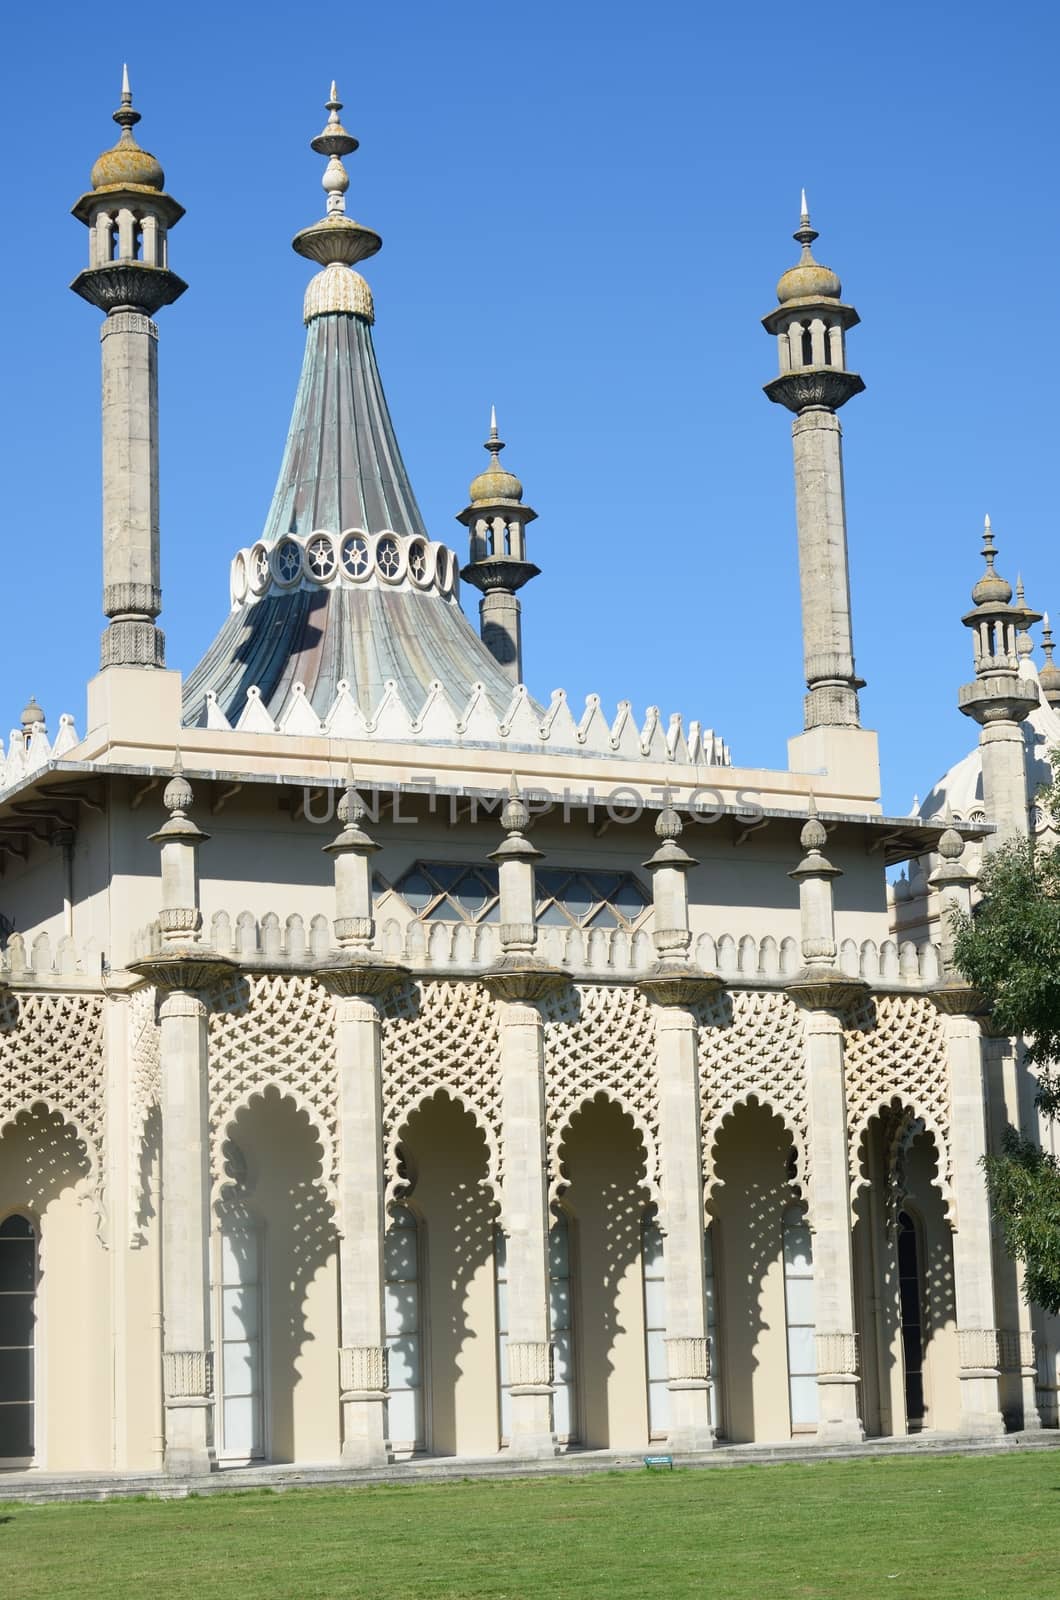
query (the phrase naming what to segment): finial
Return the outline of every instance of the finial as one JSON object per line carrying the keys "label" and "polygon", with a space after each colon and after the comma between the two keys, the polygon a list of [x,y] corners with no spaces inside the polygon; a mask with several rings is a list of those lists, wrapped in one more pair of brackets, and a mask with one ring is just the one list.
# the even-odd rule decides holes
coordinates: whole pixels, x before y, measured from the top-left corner
{"label": "finial", "polygon": [[946,827],[939,839],[937,849],[944,860],[953,861],[959,860],[964,850],[964,840],[954,826],[954,821],[950,804],[948,799],[944,808],[943,819]]}
{"label": "finial", "polygon": [[322,133],[311,141],[311,149],[330,158],[321,183],[327,195],[327,217],[342,216],[345,212],[345,193],[349,186],[349,178],[340,158],[358,149],[358,141],[345,130],[338,115],[344,104],[338,99],[337,85],[333,79],[329,99],[325,104],[330,116]]}
{"label": "finial", "polygon": [[352,761],[347,763],[344,782],[344,789],[336,808],[338,818],[343,825],[359,824],[366,814],[366,809],[355,786],[354,768]]}
{"label": "finial", "polygon": [[662,841],[676,841],[680,836],[683,830],[683,824],[679,815],[673,807],[667,804],[656,819],[654,829],[656,836]]}
{"label": "finial", "polygon": [[132,106],[132,95],[127,64],[123,63],[122,74],[121,101],[119,108],[112,115],[112,119],[122,127],[122,140],[132,140],[131,128],[141,120],[141,115]]}
{"label": "finial", "polygon": [[184,772],[180,749],[178,745],[175,749],[170,779],[163,793],[163,803],[167,810],[182,819],[194,800],[193,792]]}
{"label": "finial", "polygon": [[981,551],[986,563],[986,570],[972,590],[972,598],[975,605],[998,602],[1008,605],[1012,598],[1012,586],[995,571],[996,549],[989,515],[985,515]]}
{"label": "finial", "polygon": [[529,812],[520,790],[517,778],[513,771],[510,778],[508,797],[500,818],[501,826],[509,833],[522,833],[529,823]]}
{"label": "finial", "polygon": [[813,242],[818,238],[819,234],[811,225],[805,188],[801,192],[800,225],[793,237],[802,246],[803,254],[801,264],[813,262],[811,247]]}
{"label": "finial", "polygon": [[45,723],[45,714],[32,694],[21,714],[21,726],[23,733],[30,735],[37,729],[42,727]]}
{"label": "finial", "polygon": [[1054,648],[1053,634],[1049,615],[1047,611],[1043,616],[1042,643],[1043,649],[1047,662],[1052,663]]}
{"label": "finial", "polygon": [[489,436],[484,447],[493,455],[495,464],[499,454],[505,447],[505,442],[500,439],[498,429],[496,409],[494,404],[491,408]]}
{"label": "finial", "polygon": [[819,818],[815,797],[811,790],[808,800],[807,811],[807,820],[800,833],[800,844],[807,853],[819,853],[827,842],[827,831]]}

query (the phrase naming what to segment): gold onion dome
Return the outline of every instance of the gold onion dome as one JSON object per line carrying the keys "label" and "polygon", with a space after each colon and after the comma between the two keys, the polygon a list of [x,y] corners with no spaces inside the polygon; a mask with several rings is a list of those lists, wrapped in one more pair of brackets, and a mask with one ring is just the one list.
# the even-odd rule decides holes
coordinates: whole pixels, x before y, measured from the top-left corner
{"label": "gold onion dome", "polygon": [[973,603],[977,606],[994,603],[1009,604],[1012,598],[1012,587],[995,569],[996,552],[993,540],[990,518],[986,516],[984,526],[982,553],[986,561],[986,570],[971,591]]}
{"label": "gold onion dome", "polygon": [[792,301],[828,299],[841,299],[842,285],[838,276],[829,268],[817,262],[812,253],[812,243],[820,235],[811,226],[804,190],[802,198],[800,226],[793,236],[802,247],[802,255],[799,262],[782,275],[777,286],[777,299],[782,305]]}
{"label": "gold onion dome", "polygon": [[483,448],[491,453],[491,460],[486,470],[474,478],[470,486],[470,504],[475,505],[485,505],[500,501],[522,502],[523,486],[519,479],[500,465],[499,452],[505,448],[505,443],[499,439],[495,408],[491,412],[490,434]]}
{"label": "gold onion dome", "polygon": [[140,147],[132,133],[133,126],[141,120],[140,113],[133,108],[127,67],[123,67],[123,77],[120,108],[113,113],[113,119],[122,128],[120,138],[114,146],[100,155],[93,166],[90,177],[91,188],[95,191],[114,188],[143,188],[160,192],[164,190],[165,178],[162,166],[152,154]]}

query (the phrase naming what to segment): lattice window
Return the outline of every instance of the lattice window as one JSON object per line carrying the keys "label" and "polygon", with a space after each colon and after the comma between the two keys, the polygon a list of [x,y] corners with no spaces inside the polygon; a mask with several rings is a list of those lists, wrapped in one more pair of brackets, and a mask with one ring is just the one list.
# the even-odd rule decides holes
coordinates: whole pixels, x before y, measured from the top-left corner
{"label": "lattice window", "polygon": [[[931,1000],[923,996],[881,995],[863,1001],[846,1031],[845,1066],[851,1187],[854,1194],[869,1181],[861,1166],[861,1143],[872,1117],[900,1103],[909,1126],[918,1119],[933,1136],[938,1149],[938,1183],[951,1215],[953,1206],[948,1057],[943,1021]],[[898,1157],[900,1139],[892,1139],[893,1153]]]}
{"label": "lattice window", "polygon": [[782,1118],[795,1145],[798,1183],[806,1194],[811,1182],[802,1018],[795,1003],[783,993],[737,992],[716,994],[701,1007],[699,1019],[700,1083],[705,1190],[708,1203],[717,1181],[714,1165],[714,1149],[721,1126],[738,1104],[747,1102],[752,1096]]}
{"label": "lattice window", "polygon": [[483,986],[471,983],[436,982],[406,985],[388,998],[384,1007],[381,1036],[385,1176],[388,1200],[394,1199],[405,1187],[397,1150],[402,1130],[414,1110],[440,1089],[471,1112],[485,1135],[488,1154],[487,1182],[499,1202],[502,1176],[500,1062],[499,1031],[495,1004]]}
{"label": "lattice window", "polygon": [[103,1222],[102,1188],[104,1179],[105,1110],[102,995],[29,994],[6,999],[0,1018],[0,1132],[21,1113],[40,1103],[69,1121],[84,1146],[90,1169],[82,1191],[91,1198],[100,1227]]}
{"label": "lattice window", "polygon": [[658,1102],[656,1088],[654,1026],[649,1001],[633,986],[583,986],[544,1001],[546,1120],[550,1196],[554,1201],[569,1183],[560,1163],[560,1147],[572,1116],[599,1093],[608,1094],[632,1119],[644,1141],[646,1156],[646,1184],[656,1205],[661,1201],[658,1159]]}
{"label": "lattice window", "polygon": [[[635,877],[629,873],[548,868],[537,870],[537,919],[542,926],[620,929],[631,931],[642,923],[651,900]],[[417,862],[392,887],[420,920],[465,921],[475,923],[499,921],[498,876],[496,867],[453,863]]]}
{"label": "lattice window", "polygon": [[322,1145],[322,1175],[316,1181],[339,1214],[338,1131],[338,1085],[332,1003],[324,988],[306,976],[256,975],[233,981],[211,1010],[209,1051],[211,1168],[214,1198],[235,1180],[226,1170],[224,1148],[232,1120],[248,1100],[272,1084],[305,1111]]}

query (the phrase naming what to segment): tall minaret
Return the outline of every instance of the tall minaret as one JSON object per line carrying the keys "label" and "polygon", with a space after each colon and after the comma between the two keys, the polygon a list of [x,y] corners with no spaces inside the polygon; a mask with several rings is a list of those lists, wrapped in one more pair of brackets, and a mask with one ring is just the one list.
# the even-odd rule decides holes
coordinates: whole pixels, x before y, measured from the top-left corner
{"label": "tall minaret", "polygon": [[1023,604],[1012,605],[1012,586],[995,570],[996,552],[989,516],[985,520],[982,551],[987,569],[971,591],[974,608],[961,619],[972,630],[976,679],[959,689],[958,708],[979,723],[984,805],[988,819],[998,830],[985,841],[988,850],[1029,835],[1029,801],[1022,721],[1039,702],[1039,691],[1034,679],[1019,675],[1019,634],[1042,618]]}
{"label": "tall minaret", "polygon": [[184,215],[183,208],[164,191],[164,172],[156,158],[138,145],[131,131],[141,116],[133,107],[127,69],[123,69],[121,104],[112,116],[122,129],[118,143],[99,157],[91,172],[91,189],[79,198],[72,213],[89,228],[89,265],[70,287],[107,314],[102,330],[103,516],[103,609],[110,622],[102,637],[101,666],[163,667],[164,637],[154,620],[160,611],[157,331],[152,315],[184,293],[186,283],[168,269],[167,231]]}
{"label": "tall minaret", "polygon": [[481,590],[480,629],[482,640],[515,684],[522,681],[521,603],[516,592],[541,571],[526,559],[526,526],[536,518],[536,512],[522,501],[523,487],[519,479],[500,465],[499,454],[506,446],[499,438],[495,408],[491,409],[490,433],[485,446],[491,457],[488,467],[470,483],[470,503],[457,517],[470,531],[470,559],[461,572],[462,579]]}
{"label": "tall minaret", "polygon": [[811,227],[804,190],[800,226],[793,237],[802,247],[801,260],[780,278],[777,290],[780,306],[762,319],[766,330],[778,337],[780,376],[765,386],[767,397],[792,411],[805,676],[808,691],[804,704],[804,729],[859,727],[858,689],[863,684],[856,674],[853,654],[840,423],[835,412],[865,386],[859,375],[846,369],[845,333],[860,321],[856,309],[841,302],[842,285],[835,273],[815,261],[811,247],[818,233]]}

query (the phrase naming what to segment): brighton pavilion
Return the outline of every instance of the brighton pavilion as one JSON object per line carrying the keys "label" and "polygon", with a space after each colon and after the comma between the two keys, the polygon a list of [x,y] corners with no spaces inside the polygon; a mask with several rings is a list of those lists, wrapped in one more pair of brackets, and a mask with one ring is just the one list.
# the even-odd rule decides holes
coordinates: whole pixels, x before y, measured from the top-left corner
{"label": "brighton pavilion", "polygon": [[[523,680],[522,591],[538,575],[537,514],[507,458],[495,417],[466,497],[454,487],[457,539],[425,526],[391,420],[373,348],[373,293],[361,270],[382,239],[347,212],[349,134],[334,84],[313,150],[323,161],[323,207],[306,157],[306,225],[292,242],[307,264],[304,356],[265,526],[201,590],[217,610],[214,639],[198,663],[169,662],[160,625],[159,333],[180,320],[179,204],[135,130],[141,119],[125,78],[118,128],[73,207],[86,251],[72,289],[101,316],[104,624],[98,671],[57,718],[30,700],[0,758],[0,1460],[12,1484],[23,1474],[195,1476],[270,1463],[394,1470],[431,1456],[526,1463],[578,1452],[699,1454],[721,1446],[997,1436],[1057,1426],[1059,1325],[1030,1307],[992,1221],[981,1161],[1009,1123],[1045,1140],[1020,1042],[999,1035],[953,964],[953,910],[973,905],[984,850],[1053,825],[1033,799],[1060,735],[1060,675],[1042,619],[1002,575],[1016,552],[984,530],[984,566],[967,559],[968,753],[905,818],[883,812],[876,733],[864,726],[853,643],[840,410],[865,387],[855,368],[858,314],[817,245],[804,196],[791,266],[778,218],[778,260],[763,262],[763,372],[729,375],[755,386],[791,418],[804,670],[787,673],[793,730],[783,771],[755,765],[752,718],[739,739],[652,706],[649,678],[616,707]],[[644,625],[665,631],[665,588],[643,593]],[[35,303],[66,290],[39,278]],[[80,361],[94,363],[88,313]]]}

